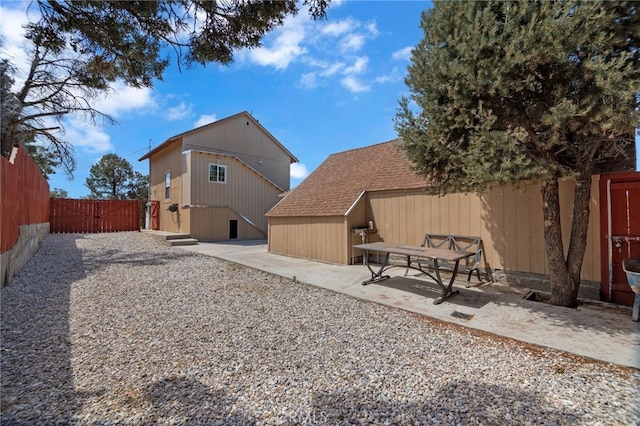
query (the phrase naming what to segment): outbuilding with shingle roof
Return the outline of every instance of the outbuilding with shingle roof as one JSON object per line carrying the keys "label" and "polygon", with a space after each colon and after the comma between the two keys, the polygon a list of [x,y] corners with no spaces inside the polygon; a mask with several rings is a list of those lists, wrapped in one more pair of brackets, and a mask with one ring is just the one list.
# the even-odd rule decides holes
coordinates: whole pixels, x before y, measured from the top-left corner
{"label": "outbuilding with shingle roof", "polygon": [[400,139],[333,154],[299,185],[286,196],[283,200],[266,214],[270,217],[303,216],[346,216],[364,192],[405,189],[420,189],[425,187],[425,180],[413,173],[411,164],[400,147]]}
{"label": "outbuilding with shingle roof", "polygon": [[367,226],[372,217],[367,214],[367,194],[375,192],[417,190],[425,189],[425,179],[415,174],[412,169],[412,164],[400,146],[401,140],[397,139],[391,141],[332,154],[310,175],[297,187],[292,190],[275,206],[267,214],[269,221],[269,251],[337,263],[352,263],[351,239],[353,230]]}
{"label": "outbuilding with shingle roof", "polygon": [[[500,270],[505,274],[515,273],[520,281],[523,273],[542,279],[548,274],[545,256],[544,233],[540,185],[535,183],[522,183],[517,186],[501,186],[492,188],[482,195],[457,193],[440,196],[430,194],[427,180],[414,172],[413,163],[405,156],[400,139],[332,154],[298,186],[288,192],[268,213],[268,251],[275,253],[339,264],[362,264],[362,253],[352,247],[363,242],[383,241],[391,244],[408,245],[421,245],[426,233],[477,236],[481,238],[484,249],[481,269],[488,271]],[[600,279],[600,248],[598,230],[600,215],[595,199],[590,218],[591,224],[582,274],[583,282],[592,281],[597,286]],[[569,179],[560,183],[562,221],[569,223],[572,203],[573,184]],[[598,177],[594,176],[591,194],[598,194]],[[363,231],[371,223],[374,230]]]}

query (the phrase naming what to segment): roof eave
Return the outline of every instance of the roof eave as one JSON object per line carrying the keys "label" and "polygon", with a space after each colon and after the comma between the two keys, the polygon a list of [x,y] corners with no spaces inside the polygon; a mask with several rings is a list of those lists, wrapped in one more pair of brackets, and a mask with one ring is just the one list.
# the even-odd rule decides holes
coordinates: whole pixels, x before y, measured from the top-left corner
{"label": "roof eave", "polygon": [[166,148],[173,143],[179,140],[180,140],[180,136],[175,136],[168,139],[164,142],[156,147],[140,158],[139,157],[138,161],[142,161],[148,159],[162,150]]}

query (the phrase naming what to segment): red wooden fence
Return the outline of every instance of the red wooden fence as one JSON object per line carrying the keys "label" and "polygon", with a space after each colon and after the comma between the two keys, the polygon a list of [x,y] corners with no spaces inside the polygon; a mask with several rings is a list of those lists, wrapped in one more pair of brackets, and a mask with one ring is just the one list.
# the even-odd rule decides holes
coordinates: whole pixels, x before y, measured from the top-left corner
{"label": "red wooden fence", "polygon": [[140,230],[140,200],[95,200],[52,198],[50,202],[50,233],[93,233],[127,231],[133,231]]}
{"label": "red wooden fence", "polygon": [[49,204],[49,184],[43,177],[38,166],[30,157],[22,146],[16,146],[14,154],[10,160],[0,155],[0,252],[3,253],[13,248],[18,240],[21,225],[31,225],[44,223],[48,222]]}

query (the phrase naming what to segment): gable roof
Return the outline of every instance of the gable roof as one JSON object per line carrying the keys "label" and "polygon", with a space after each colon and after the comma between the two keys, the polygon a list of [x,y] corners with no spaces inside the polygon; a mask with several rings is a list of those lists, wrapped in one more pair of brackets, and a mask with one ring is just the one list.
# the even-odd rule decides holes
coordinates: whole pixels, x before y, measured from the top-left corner
{"label": "gable roof", "polygon": [[392,141],[332,154],[311,174],[297,187],[267,213],[267,216],[342,216],[347,214],[351,207],[364,192],[406,189],[418,189],[427,187],[425,179],[415,174],[412,168],[412,162],[408,160],[399,145],[402,140],[398,139]]}
{"label": "gable roof", "polygon": [[217,126],[221,124],[243,116],[250,120],[276,144],[280,148],[290,157],[290,163],[298,162],[298,159],[267,130],[249,113],[244,111],[233,115],[179,134],[171,137],[137,160],[140,161],[150,158],[162,150],[179,141],[185,136],[202,130],[211,127]]}

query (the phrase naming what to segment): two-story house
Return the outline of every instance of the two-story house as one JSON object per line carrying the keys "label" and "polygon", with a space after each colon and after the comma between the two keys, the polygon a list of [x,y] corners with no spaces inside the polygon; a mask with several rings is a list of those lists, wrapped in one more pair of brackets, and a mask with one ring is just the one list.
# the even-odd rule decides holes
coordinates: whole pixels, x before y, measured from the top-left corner
{"label": "two-story house", "polygon": [[200,241],[222,241],[236,239],[266,239],[268,226],[265,215],[279,200],[279,195],[289,190],[290,180],[290,164],[299,160],[290,152],[253,117],[246,111],[171,137],[138,160],[149,160],[151,229],[172,232],[189,234]]}

